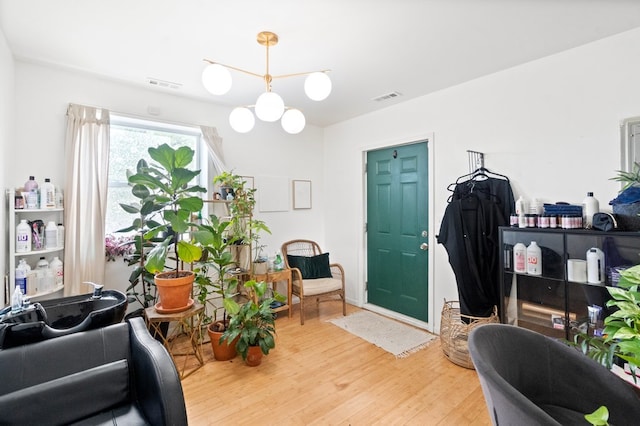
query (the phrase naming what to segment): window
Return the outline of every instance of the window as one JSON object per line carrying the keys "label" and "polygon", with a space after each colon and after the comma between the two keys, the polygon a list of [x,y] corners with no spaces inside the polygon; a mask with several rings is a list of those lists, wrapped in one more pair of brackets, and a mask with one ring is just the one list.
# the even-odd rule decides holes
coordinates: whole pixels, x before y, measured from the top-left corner
{"label": "window", "polygon": [[135,172],[137,162],[142,158],[152,163],[148,153],[148,148],[166,143],[173,147],[188,146],[196,151],[194,161],[190,167],[202,169],[199,185],[207,188],[206,160],[203,156],[204,150],[200,129],[196,127],[179,126],[165,123],[112,115],[110,133],[110,146],[107,211],[106,218],[106,234],[113,234],[118,230],[130,226],[134,216],[121,208],[120,203],[130,204],[138,201],[131,193],[131,189],[127,181],[127,170]]}

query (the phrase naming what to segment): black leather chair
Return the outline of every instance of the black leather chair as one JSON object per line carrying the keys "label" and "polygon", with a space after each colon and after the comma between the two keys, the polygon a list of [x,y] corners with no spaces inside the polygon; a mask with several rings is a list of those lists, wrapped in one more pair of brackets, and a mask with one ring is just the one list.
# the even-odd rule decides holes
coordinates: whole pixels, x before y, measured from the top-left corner
{"label": "black leather chair", "polygon": [[120,323],[97,329],[68,335],[31,344],[0,350],[0,425],[59,425],[66,424],[89,425],[187,425],[185,404],[181,384],[172,359],[164,347],[150,335],[142,318],[134,318],[126,323]]}
{"label": "black leather chair", "polygon": [[469,351],[479,377],[489,413],[494,425],[565,425],[588,424],[583,415],[592,412],[602,405],[606,406],[610,412],[609,423],[617,425],[637,425],[640,421],[640,399],[630,385],[575,349],[563,343],[526,329],[504,324],[489,324],[475,328],[468,337]]}

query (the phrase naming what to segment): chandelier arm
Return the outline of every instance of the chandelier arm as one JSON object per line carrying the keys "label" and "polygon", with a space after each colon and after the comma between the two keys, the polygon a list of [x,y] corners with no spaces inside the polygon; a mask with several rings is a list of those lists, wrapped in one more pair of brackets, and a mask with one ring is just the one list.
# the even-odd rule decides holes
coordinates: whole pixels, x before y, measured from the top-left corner
{"label": "chandelier arm", "polygon": [[312,74],[316,72],[320,72],[325,73],[332,71],[329,69],[324,69],[326,70],[313,71],[303,72],[288,74],[284,74],[280,75],[272,76],[272,79],[277,79],[293,77],[307,75]]}
{"label": "chandelier arm", "polygon": [[259,74],[249,71],[236,67],[224,64],[219,62],[215,62],[207,59],[202,60],[211,64],[216,64],[237,71],[253,76],[257,77],[261,79],[264,79],[264,75]]}

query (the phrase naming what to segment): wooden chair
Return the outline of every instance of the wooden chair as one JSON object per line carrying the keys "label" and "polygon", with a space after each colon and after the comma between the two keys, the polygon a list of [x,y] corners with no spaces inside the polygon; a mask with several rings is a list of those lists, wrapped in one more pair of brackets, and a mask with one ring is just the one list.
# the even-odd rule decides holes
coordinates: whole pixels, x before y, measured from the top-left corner
{"label": "wooden chair", "polygon": [[[328,253],[323,253],[318,244],[310,240],[299,239],[286,242],[282,245],[281,250],[286,266],[292,271],[292,293],[300,298],[300,317],[301,325],[304,325],[305,307],[305,298],[315,298],[318,308],[320,299],[339,300],[332,296],[338,296],[342,299],[343,309],[343,315],[346,315],[345,282],[343,267],[337,263],[328,264]],[[319,268],[319,278],[314,277]]]}

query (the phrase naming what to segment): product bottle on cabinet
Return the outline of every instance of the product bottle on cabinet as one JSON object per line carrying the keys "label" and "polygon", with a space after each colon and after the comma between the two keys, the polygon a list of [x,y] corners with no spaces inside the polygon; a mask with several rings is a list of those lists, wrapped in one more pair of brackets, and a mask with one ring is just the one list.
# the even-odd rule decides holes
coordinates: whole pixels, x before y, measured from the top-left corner
{"label": "product bottle on cabinet", "polygon": [[519,273],[527,273],[526,262],[526,246],[522,243],[517,243],[513,248],[513,255],[514,259],[513,262],[514,272]]}
{"label": "product bottle on cabinet", "polygon": [[586,197],[583,202],[584,227],[590,229],[592,228],[593,215],[599,211],[599,201],[593,196],[593,192],[588,192]]}
{"label": "product bottle on cabinet", "polygon": [[527,248],[526,254],[527,258],[527,273],[531,275],[542,275],[542,259],[541,250],[535,241],[532,241],[530,245]]}

